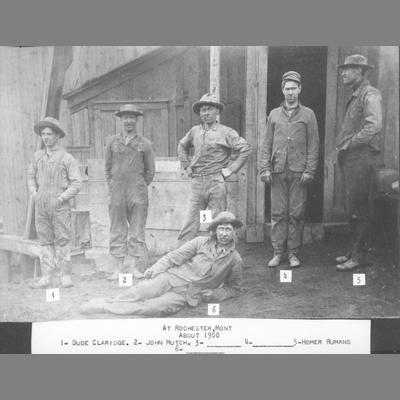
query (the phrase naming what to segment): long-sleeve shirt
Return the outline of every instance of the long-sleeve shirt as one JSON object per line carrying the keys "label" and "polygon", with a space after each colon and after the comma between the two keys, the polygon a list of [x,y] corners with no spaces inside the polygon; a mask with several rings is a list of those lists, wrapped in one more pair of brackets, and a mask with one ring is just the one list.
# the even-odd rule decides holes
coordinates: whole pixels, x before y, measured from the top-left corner
{"label": "long-sleeve shirt", "polygon": [[212,295],[210,300],[218,302],[236,296],[240,293],[240,287],[242,276],[243,260],[235,248],[234,242],[221,253],[218,253],[215,236],[210,237],[197,237],[186,243],[176,250],[170,252],[164,256],[150,268],[157,274],[165,272],[171,275],[170,281],[175,286],[180,286],[189,284],[189,288],[187,292],[187,300],[190,305],[197,305],[199,293],[204,289],[212,289]]}
{"label": "long-sleeve shirt", "polygon": [[[181,139],[178,145],[178,154],[181,164],[185,169],[190,167],[194,175],[209,175],[220,172],[223,168],[228,167],[235,173],[242,167],[252,152],[251,146],[234,130],[222,124],[216,123],[210,129],[205,129],[204,125],[196,125]],[[238,157],[229,165],[232,152],[238,152]],[[194,148],[194,155],[190,163],[189,156],[189,150],[192,145]]]}
{"label": "long-sleeve shirt", "polygon": [[318,162],[319,146],[318,124],[314,112],[309,108],[299,104],[297,108],[289,115],[283,102],[281,106],[272,110],[268,118],[266,128],[263,134],[261,154],[259,168],[261,175],[265,172],[283,172],[287,165],[290,170],[296,172],[305,172],[314,177]]}
{"label": "long-sleeve shirt", "polygon": [[347,104],[342,126],[337,138],[337,143],[336,150],[339,151],[348,149],[365,148],[369,148],[374,152],[379,154],[380,150],[378,139],[378,135],[382,128],[382,118],[381,95],[378,89],[372,87],[367,79],[363,79],[357,86],[353,88],[353,93]]}
{"label": "long-sleeve shirt", "polygon": [[135,135],[126,143],[124,137],[118,135],[114,135],[109,140],[106,146],[105,159],[105,170],[107,182],[110,184],[111,181],[118,182],[122,184],[132,184],[139,183],[140,178],[144,179],[147,186],[151,183],[155,174],[155,161],[152,143],[147,139],[139,135]]}
{"label": "long-sleeve shirt", "polygon": [[37,192],[43,197],[48,197],[55,200],[58,196],[66,202],[75,196],[80,191],[81,185],[81,176],[78,163],[76,159],[70,154],[61,148],[50,155],[44,150],[40,150],[34,154],[33,161],[29,166],[27,175],[28,181],[28,187],[31,194]]}

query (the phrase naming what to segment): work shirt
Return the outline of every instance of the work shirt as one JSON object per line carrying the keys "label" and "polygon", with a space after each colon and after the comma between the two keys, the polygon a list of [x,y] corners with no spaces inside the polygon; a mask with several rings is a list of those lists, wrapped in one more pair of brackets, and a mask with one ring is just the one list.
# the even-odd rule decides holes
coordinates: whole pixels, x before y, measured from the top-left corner
{"label": "work shirt", "polygon": [[314,176],[318,164],[319,144],[319,139],[317,121],[314,113],[311,109],[300,104],[289,114],[283,102],[281,106],[272,110],[268,118],[266,128],[264,132],[262,146],[259,169],[261,174],[268,172],[283,172],[287,166],[290,171],[297,172],[304,172]]}
{"label": "work shirt", "polygon": [[155,174],[155,165],[154,154],[152,144],[149,140],[140,135],[136,135],[126,139],[120,135],[114,135],[109,140],[106,146],[105,163],[105,170],[107,182],[110,184],[111,182],[126,185],[139,184],[144,181],[147,186],[151,183]]}
{"label": "work shirt", "polygon": [[[185,169],[190,166],[194,176],[197,175],[209,175],[221,172],[223,168],[228,167],[232,152],[239,152],[238,156],[229,166],[233,173],[237,172],[244,164],[251,153],[251,146],[234,130],[222,124],[216,123],[211,128],[206,129],[204,125],[196,125],[181,139],[178,145],[178,154],[181,164]],[[194,146],[194,155],[192,161],[189,160],[189,147]]]}
{"label": "work shirt", "polygon": [[62,198],[64,202],[68,201],[78,193],[81,187],[81,177],[77,160],[70,154],[61,148],[49,155],[45,150],[40,150],[34,154],[33,160],[28,169],[28,185],[30,193],[38,192],[38,196],[37,200],[41,199],[50,208],[56,204],[53,204],[58,197]]}
{"label": "work shirt", "polygon": [[371,150],[376,153],[380,153],[379,140],[378,135],[382,128],[382,120],[381,95],[378,89],[372,87],[367,79],[363,79],[357,86],[353,87],[353,93],[346,106],[346,110],[341,129],[337,137],[337,143],[336,150],[339,151],[348,149],[366,148]]}
{"label": "work shirt", "polygon": [[189,304],[194,305],[196,297],[202,289],[213,289],[212,301],[221,301],[240,294],[240,285],[242,277],[242,272],[243,262],[241,257],[235,249],[235,245],[233,241],[224,251],[218,253],[215,235],[211,237],[197,237],[186,243],[179,248],[167,254],[151,267],[155,274],[166,272],[171,275],[170,280],[173,286],[189,285],[187,296]]}

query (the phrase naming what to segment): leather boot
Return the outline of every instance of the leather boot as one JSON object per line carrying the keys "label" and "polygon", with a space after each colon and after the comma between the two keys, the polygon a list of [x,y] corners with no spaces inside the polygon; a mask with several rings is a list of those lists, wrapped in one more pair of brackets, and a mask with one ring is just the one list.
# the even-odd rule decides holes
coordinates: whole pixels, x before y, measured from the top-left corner
{"label": "leather boot", "polygon": [[119,277],[119,274],[123,272],[123,259],[122,257],[120,258],[115,258],[114,270],[111,274],[107,279],[109,281],[118,281]]}

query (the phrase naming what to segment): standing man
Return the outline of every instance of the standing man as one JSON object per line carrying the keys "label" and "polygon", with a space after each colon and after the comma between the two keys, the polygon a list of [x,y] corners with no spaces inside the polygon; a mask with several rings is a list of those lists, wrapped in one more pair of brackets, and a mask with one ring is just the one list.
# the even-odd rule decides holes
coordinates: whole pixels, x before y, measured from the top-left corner
{"label": "standing man", "polygon": [[87,314],[105,312],[123,315],[130,314],[152,316],[161,316],[175,313],[186,306],[196,307],[202,302],[220,302],[239,295],[241,291],[241,285],[243,261],[239,253],[235,250],[234,231],[243,224],[231,213],[224,210],[215,218],[208,228],[211,233],[210,237],[197,237],[184,244],[180,248],[165,255],[145,272],[145,279],[139,281],[133,286],[112,299],[101,298],[92,300],[81,307],[81,312]]}
{"label": "standing man", "polygon": [[369,65],[366,57],[359,55],[351,55],[345,58],[344,64],[338,66],[342,76],[344,85],[352,87],[352,95],[347,103],[342,126],[337,138],[338,161],[341,174],[345,204],[345,208],[351,232],[351,246],[348,254],[336,258],[337,268],[342,271],[351,270],[365,263],[370,235],[371,209],[371,203],[375,179],[375,159],[380,150],[378,142],[382,124],[381,94],[376,88],[372,87],[366,77],[366,72],[374,67]]}
{"label": "standing man", "polygon": [[272,110],[269,116],[263,140],[260,163],[261,180],[270,185],[271,189],[271,237],[274,254],[272,259],[268,263],[268,267],[275,267],[279,266],[286,250],[288,254],[289,264],[291,268],[300,266],[298,255],[302,242],[307,192],[307,184],[313,180],[318,162],[319,144],[318,128],[314,111],[300,104],[299,97],[301,90],[301,77],[299,73],[294,71],[289,71],[282,75],[282,91],[285,99],[281,106]]}
{"label": "standing man", "polygon": [[[178,154],[182,167],[192,179],[188,209],[186,217],[177,240],[187,241],[195,237],[200,227],[200,211],[209,208],[212,212],[213,219],[220,212],[226,210],[227,198],[225,181],[232,173],[236,173],[244,164],[251,153],[251,146],[233,129],[221,124],[217,121],[219,114],[224,110],[224,105],[218,101],[215,95],[205,94],[199,101],[193,104],[193,111],[201,117],[203,124],[194,126],[178,143]],[[194,156],[190,162],[189,158],[189,148],[194,146]],[[232,151],[238,152],[238,156],[234,161],[230,162]]]}
{"label": "standing man", "polygon": [[152,182],[155,172],[155,164],[152,143],[138,133],[136,128],[138,116],[143,115],[133,104],[125,104],[114,114],[122,120],[122,135],[115,135],[111,137],[106,146],[105,165],[106,178],[108,183],[110,195],[110,205],[109,210],[111,223],[110,240],[110,254],[115,257],[116,264],[114,271],[108,279],[117,280],[119,274],[126,268],[131,268],[133,275],[138,277],[148,265],[148,258],[145,240],[145,229],[148,207],[148,191],[147,186]]}
{"label": "standing man", "polygon": [[73,286],[71,278],[71,257],[70,253],[71,231],[71,213],[69,202],[79,191],[81,187],[81,178],[77,161],[59,145],[59,140],[65,136],[65,132],[60,126],[59,121],[51,117],[47,117],[34,125],[34,130],[41,138],[44,144],[44,149],[40,150],[34,154],[34,158],[28,169],[28,188],[35,201],[35,221],[37,234],[43,251],[40,261],[42,276],[39,281],[33,283],[29,286],[34,289],[45,288],[55,283],[52,278],[61,275],[61,286],[65,288]]}

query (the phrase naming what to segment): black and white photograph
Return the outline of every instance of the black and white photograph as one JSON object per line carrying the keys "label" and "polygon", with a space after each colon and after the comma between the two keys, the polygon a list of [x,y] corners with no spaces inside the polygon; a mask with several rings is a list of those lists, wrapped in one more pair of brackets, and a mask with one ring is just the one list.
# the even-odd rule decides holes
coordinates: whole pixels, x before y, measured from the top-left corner
{"label": "black and white photograph", "polygon": [[0,322],[45,322],[105,320],[110,324],[136,319],[164,319],[166,327],[170,318],[192,321],[216,317],[225,323],[222,333],[234,319],[265,320],[365,320],[400,317],[399,262],[399,46],[267,46],[0,46]]}

